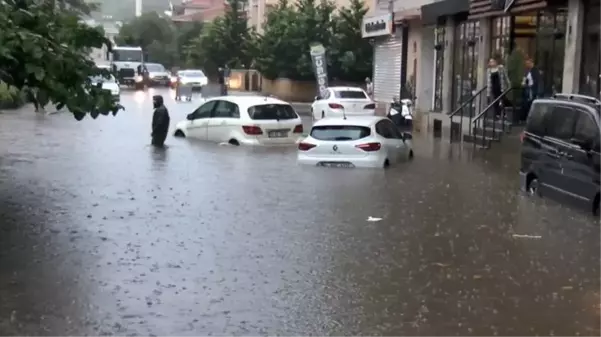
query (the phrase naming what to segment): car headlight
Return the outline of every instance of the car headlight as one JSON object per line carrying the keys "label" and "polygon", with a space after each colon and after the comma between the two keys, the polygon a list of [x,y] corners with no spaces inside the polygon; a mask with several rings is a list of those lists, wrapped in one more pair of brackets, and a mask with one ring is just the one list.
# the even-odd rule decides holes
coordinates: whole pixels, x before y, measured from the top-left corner
{"label": "car headlight", "polygon": [[135,81],[138,82],[142,82],[143,78],[142,76],[138,75],[135,77]]}
{"label": "car headlight", "polygon": [[202,78],[200,82],[202,86],[203,85],[207,85],[208,83],[208,79],[206,78]]}

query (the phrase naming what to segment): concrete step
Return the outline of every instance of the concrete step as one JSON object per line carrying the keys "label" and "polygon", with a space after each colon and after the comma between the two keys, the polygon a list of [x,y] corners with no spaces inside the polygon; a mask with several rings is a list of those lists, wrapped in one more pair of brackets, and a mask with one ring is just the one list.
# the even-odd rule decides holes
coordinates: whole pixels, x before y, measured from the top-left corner
{"label": "concrete step", "polygon": [[463,140],[464,142],[473,143],[473,144],[486,149],[490,148],[492,143],[493,142],[498,141],[493,138],[488,136],[484,137],[481,136],[483,135],[470,135],[464,134],[463,136]]}
{"label": "concrete step", "polygon": [[486,119],[488,120],[484,121],[483,120],[484,126],[488,129],[503,130],[506,132],[504,133],[510,133],[513,124],[508,120],[507,119],[503,120]]}
{"label": "concrete step", "polygon": [[504,134],[504,133],[501,129],[497,129],[489,128],[474,127],[472,131],[472,135],[485,135],[488,137],[492,138],[496,141],[500,141]]}

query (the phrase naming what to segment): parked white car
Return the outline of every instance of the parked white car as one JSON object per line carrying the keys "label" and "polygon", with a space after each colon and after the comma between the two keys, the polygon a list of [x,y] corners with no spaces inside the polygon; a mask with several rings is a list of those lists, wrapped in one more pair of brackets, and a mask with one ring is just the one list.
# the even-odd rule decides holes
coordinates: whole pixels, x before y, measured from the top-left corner
{"label": "parked white car", "polygon": [[322,97],[316,96],[312,106],[312,115],[314,120],[318,120],[327,117],[343,117],[344,114],[348,117],[355,116],[364,116],[362,115],[373,116],[375,113],[375,103],[371,100],[369,96],[363,89],[356,87],[331,87],[326,90]]}
{"label": "parked white car", "polygon": [[96,85],[98,83],[102,83],[102,88],[107,91],[110,91],[114,99],[119,100],[120,98],[120,87],[115,78],[112,74],[110,77],[106,78],[102,76],[95,76],[90,78],[92,85]]}
{"label": "parked white car", "polygon": [[228,143],[234,145],[279,145],[296,144],[303,133],[303,128],[301,119],[289,103],[271,97],[255,96],[223,96],[208,99],[194,111],[187,116],[187,120],[177,123],[174,136],[194,138],[219,143]]}
{"label": "parked white car", "polygon": [[410,133],[401,133],[389,118],[377,116],[360,116],[349,118],[327,118],[317,121],[313,126],[308,137],[298,143],[297,163],[315,166],[338,167],[352,168],[356,167],[371,168],[384,168],[413,158],[412,137]]}

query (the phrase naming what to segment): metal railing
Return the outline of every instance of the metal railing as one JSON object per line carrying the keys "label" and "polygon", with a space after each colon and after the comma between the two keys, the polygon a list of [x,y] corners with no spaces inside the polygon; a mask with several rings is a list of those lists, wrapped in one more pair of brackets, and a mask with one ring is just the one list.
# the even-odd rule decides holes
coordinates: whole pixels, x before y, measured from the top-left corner
{"label": "metal railing", "polygon": [[[451,130],[453,127],[453,119],[456,115],[460,117],[459,128],[459,136],[463,135],[463,122],[465,115],[465,110],[469,105],[469,109],[467,109],[469,112],[469,128],[468,132],[470,137],[472,133],[472,121],[474,114],[472,111],[472,107],[475,107],[476,112],[482,105],[482,93],[486,92],[487,86],[485,86],[478,90],[468,99],[460,105],[457,109],[452,112],[448,114],[451,124]],[[473,104],[477,97],[478,98],[476,106]],[[452,143],[453,139],[453,135],[451,135],[450,140]]]}
{"label": "metal railing", "polygon": [[[487,140],[487,133],[488,127],[486,122],[487,122],[489,116],[489,112],[494,106],[499,104],[500,101],[507,102],[510,100],[506,100],[507,95],[516,88],[509,88],[500,95],[487,106],[477,115],[470,122],[470,131],[473,130],[474,141],[473,143],[475,146],[477,141],[476,137],[478,136],[476,131],[479,129],[482,131],[481,139],[482,137],[482,147],[488,147]],[[501,107],[501,114],[500,118],[501,126],[501,132],[505,132],[505,124],[504,107]],[[493,118],[492,129],[492,139],[494,139],[497,130],[496,126],[497,126],[495,115]]]}

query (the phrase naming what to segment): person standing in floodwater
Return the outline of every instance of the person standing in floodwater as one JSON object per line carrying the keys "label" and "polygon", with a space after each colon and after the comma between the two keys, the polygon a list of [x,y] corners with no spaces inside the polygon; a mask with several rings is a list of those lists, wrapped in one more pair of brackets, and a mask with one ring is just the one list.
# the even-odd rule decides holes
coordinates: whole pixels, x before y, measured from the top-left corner
{"label": "person standing in floodwater", "polygon": [[151,133],[152,140],[151,144],[156,147],[163,147],[166,138],[168,133],[170,121],[170,117],[167,109],[164,105],[163,97],[160,95],[154,95],[153,98],[153,104],[154,110],[152,122],[152,135]]}

